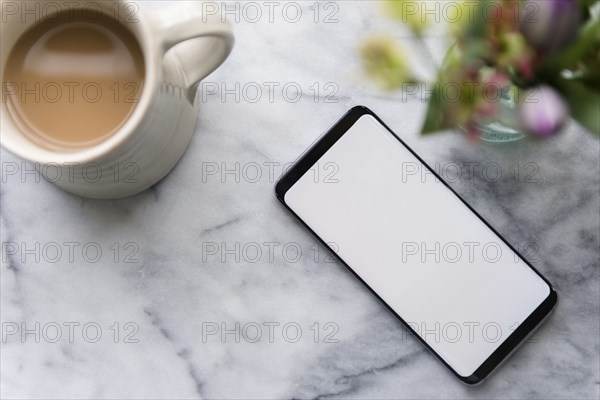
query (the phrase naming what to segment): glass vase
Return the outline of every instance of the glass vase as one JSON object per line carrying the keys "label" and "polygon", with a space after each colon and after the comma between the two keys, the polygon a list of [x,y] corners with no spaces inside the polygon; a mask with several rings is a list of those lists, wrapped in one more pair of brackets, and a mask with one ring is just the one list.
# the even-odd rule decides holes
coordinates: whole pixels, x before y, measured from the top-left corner
{"label": "glass vase", "polygon": [[497,116],[494,118],[490,118],[475,120],[475,125],[480,139],[489,142],[500,143],[517,141],[526,137],[524,133],[520,131],[517,122],[518,118],[517,113],[517,100],[518,87],[511,85],[503,89],[498,98],[499,103]]}
{"label": "glass vase", "polygon": [[[494,117],[481,118],[474,121],[478,137],[482,140],[487,142],[502,143],[513,142],[527,137],[518,127],[517,104],[517,98],[519,91],[518,87],[511,84],[503,89],[495,101],[499,101],[498,111]],[[448,50],[443,60],[441,70],[443,74],[448,70],[453,58],[459,56],[459,47],[455,42]],[[466,131],[464,127],[461,128]]]}

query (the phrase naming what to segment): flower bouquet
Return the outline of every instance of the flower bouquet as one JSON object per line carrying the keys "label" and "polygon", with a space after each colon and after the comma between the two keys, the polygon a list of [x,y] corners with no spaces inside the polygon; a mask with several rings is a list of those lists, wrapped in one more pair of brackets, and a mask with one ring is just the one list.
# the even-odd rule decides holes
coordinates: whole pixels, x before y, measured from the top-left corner
{"label": "flower bouquet", "polygon": [[[500,136],[518,138],[528,135],[539,138],[552,136],[561,130],[570,116],[593,133],[600,135],[600,0],[463,0],[445,4],[441,10],[455,44],[449,50],[437,77],[437,82],[430,84],[428,108],[422,130],[423,134],[454,128],[461,128],[472,136],[487,138]],[[385,38],[373,38],[363,44],[361,51],[367,73],[389,89],[403,88],[418,81],[411,72],[399,44]],[[431,1],[388,0],[384,2],[389,15],[409,25],[416,38],[422,38],[431,23]]]}

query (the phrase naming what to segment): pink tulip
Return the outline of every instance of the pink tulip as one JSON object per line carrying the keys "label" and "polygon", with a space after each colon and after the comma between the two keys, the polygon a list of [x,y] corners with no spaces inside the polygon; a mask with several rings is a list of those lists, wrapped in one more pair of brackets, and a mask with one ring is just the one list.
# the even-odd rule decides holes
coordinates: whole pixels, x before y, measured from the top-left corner
{"label": "pink tulip", "polygon": [[518,117],[521,128],[526,132],[534,136],[541,138],[551,136],[559,131],[564,125],[569,114],[568,107],[565,102],[557,91],[551,87],[546,85],[542,85],[535,88],[529,89],[520,95],[518,106]]}

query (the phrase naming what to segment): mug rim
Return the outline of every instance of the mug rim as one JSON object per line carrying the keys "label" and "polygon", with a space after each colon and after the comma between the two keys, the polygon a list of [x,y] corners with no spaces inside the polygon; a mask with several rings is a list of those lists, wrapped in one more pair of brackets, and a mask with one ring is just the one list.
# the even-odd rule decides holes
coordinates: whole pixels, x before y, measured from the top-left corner
{"label": "mug rim", "polygon": [[[154,99],[158,84],[158,69],[160,65],[160,58],[163,52],[162,46],[157,40],[159,36],[153,29],[146,12],[141,9],[139,2],[130,0],[113,0],[112,3],[135,3],[139,8],[136,16],[137,22],[126,23],[118,19],[114,19],[133,34],[142,52],[144,67],[144,78],[143,87],[139,99],[132,112],[117,130],[101,142],[88,147],[64,151],[47,149],[26,139],[32,143],[32,147],[35,151],[22,151],[22,146],[11,139],[0,133],[0,142],[3,148],[23,159],[31,162],[43,164],[78,164],[95,162],[125,142],[141,124]],[[1,105],[1,112],[12,128],[16,130],[20,135],[25,136],[17,126],[8,112],[5,101]],[[101,0],[83,0],[82,3],[108,3]],[[101,12],[112,17],[105,8],[101,8]],[[79,4],[72,9],[83,9],[83,4]],[[28,25],[29,28],[40,21],[36,21]],[[7,0],[0,0],[4,4]]]}

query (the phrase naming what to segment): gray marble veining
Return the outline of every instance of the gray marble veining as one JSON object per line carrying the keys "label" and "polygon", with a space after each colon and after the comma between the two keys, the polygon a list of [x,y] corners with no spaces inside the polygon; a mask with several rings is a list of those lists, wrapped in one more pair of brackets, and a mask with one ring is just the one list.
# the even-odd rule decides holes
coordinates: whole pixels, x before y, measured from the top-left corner
{"label": "gray marble veining", "polygon": [[[304,18],[292,24],[276,13],[273,21],[249,22],[242,17],[235,25],[237,43],[230,59],[201,85],[199,118],[193,143],[175,170],[155,187],[137,196],[117,201],[86,200],[64,193],[28,171],[21,161],[2,150],[2,165],[17,166],[18,174],[3,173],[0,189],[2,242],[1,287],[1,316],[3,327],[0,392],[2,398],[417,398],[597,399],[600,394],[599,322],[600,141],[572,122],[561,136],[542,142],[521,142],[509,145],[473,144],[457,132],[422,138],[417,133],[426,107],[419,97],[381,92],[363,77],[356,48],[367,35],[388,31],[417,59],[414,67],[431,75],[449,43],[442,34],[433,34],[418,42],[380,14],[374,2],[337,2],[336,23],[323,23],[324,7],[316,23],[310,2],[299,2]],[[319,135],[353,105],[367,104],[433,166],[437,165],[458,192],[528,257],[559,291],[560,302],[552,318],[483,385],[468,388],[457,380],[368,293],[360,286],[274,198],[274,179]],[[15,254],[7,255],[7,244],[18,246]],[[261,86],[261,100],[250,90]],[[276,83],[271,99],[267,83]],[[455,177],[456,165],[464,175]]]}

